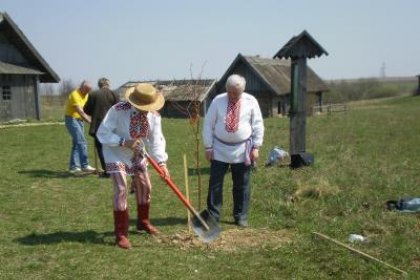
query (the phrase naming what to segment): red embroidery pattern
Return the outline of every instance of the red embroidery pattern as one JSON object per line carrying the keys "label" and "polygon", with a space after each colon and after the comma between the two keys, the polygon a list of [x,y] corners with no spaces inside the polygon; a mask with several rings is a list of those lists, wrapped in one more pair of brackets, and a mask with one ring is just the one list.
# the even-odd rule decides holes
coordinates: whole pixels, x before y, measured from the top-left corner
{"label": "red embroidery pattern", "polygon": [[107,172],[120,172],[131,173],[130,170],[130,168],[125,164],[121,162],[116,162],[118,163],[106,163],[106,168]]}
{"label": "red embroidery pattern", "polygon": [[117,162],[115,163],[106,163],[106,168],[107,172],[124,172],[128,174],[133,174],[137,172],[145,172],[147,169],[147,163],[143,163],[145,164],[139,168],[139,166],[137,166],[133,165],[130,169],[128,165],[121,162]]}
{"label": "red embroidery pattern", "polygon": [[147,136],[149,131],[149,125],[147,117],[147,113],[140,112],[134,112],[131,114],[129,130],[131,138],[134,139]]}
{"label": "red embroidery pattern", "polygon": [[131,104],[127,102],[120,102],[116,105],[115,106],[116,111],[123,111],[130,110],[131,108]]}
{"label": "red embroidery pattern", "polygon": [[235,103],[234,103],[230,101],[228,103],[226,117],[225,127],[226,131],[232,133],[237,131],[239,127],[239,122],[240,104],[240,100]]}

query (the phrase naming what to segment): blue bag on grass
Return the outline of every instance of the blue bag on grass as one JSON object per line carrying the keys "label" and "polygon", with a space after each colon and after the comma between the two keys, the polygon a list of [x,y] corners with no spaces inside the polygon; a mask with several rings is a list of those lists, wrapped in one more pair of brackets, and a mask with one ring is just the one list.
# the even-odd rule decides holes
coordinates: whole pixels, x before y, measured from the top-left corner
{"label": "blue bag on grass", "polygon": [[395,200],[390,200],[386,202],[388,210],[396,210],[401,212],[412,213],[420,213],[420,197],[409,197],[407,198],[403,198],[397,201]]}

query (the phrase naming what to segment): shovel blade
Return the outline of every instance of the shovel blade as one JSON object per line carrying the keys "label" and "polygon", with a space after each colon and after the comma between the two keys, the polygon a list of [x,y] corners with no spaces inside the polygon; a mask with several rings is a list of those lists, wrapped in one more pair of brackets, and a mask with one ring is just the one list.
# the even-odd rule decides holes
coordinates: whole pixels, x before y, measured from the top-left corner
{"label": "shovel blade", "polygon": [[200,213],[199,214],[202,220],[207,224],[208,228],[206,230],[206,226],[202,224],[202,223],[197,217],[193,216],[192,221],[191,219],[192,228],[194,231],[199,237],[202,242],[206,243],[210,243],[216,239],[220,234],[221,230],[218,223],[212,215],[205,209]]}

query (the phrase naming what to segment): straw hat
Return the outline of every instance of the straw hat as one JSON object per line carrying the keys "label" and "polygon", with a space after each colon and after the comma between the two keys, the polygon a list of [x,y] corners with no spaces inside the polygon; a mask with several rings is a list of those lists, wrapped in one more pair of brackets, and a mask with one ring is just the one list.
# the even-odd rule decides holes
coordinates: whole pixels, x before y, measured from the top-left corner
{"label": "straw hat", "polygon": [[125,96],[126,100],[133,106],[138,109],[142,111],[156,111],[162,108],[165,102],[164,98],[162,94],[157,92],[154,86],[150,84],[146,83],[140,83],[135,86],[130,88],[126,91]]}

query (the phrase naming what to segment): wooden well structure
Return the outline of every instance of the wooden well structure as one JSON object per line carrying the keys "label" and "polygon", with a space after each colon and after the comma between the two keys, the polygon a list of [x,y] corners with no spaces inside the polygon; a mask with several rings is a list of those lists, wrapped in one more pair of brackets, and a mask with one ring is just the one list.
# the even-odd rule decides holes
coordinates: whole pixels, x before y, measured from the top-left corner
{"label": "wooden well structure", "polygon": [[306,104],[305,99],[307,92],[307,59],[318,57],[324,54],[329,55],[316,40],[305,30],[301,34],[292,38],[275,54],[274,58],[283,59],[291,59],[291,84],[290,107],[289,115],[290,117],[290,141],[289,152],[291,156],[291,167],[296,168],[313,163],[313,155],[306,152]]}

